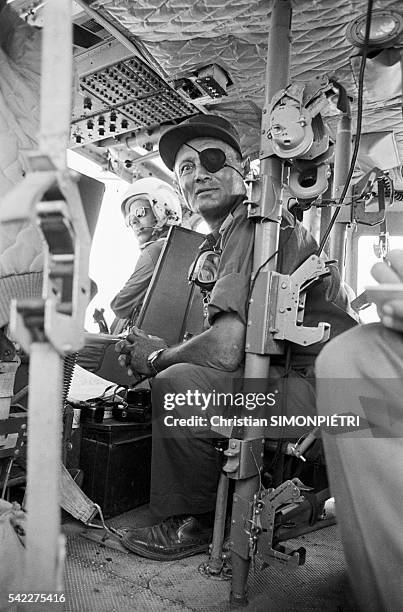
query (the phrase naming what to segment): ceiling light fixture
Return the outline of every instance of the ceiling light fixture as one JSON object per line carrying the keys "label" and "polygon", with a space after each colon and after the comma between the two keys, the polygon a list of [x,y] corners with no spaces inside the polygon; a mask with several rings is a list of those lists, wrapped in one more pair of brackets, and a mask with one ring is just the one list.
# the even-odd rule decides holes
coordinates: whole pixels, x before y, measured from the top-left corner
{"label": "ceiling light fixture", "polygon": [[[368,46],[372,48],[384,48],[393,46],[398,41],[399,37],[403,30],[403,16],[395,11],[384,10],[380,9],[372,12],[371,26],[370,31]],[[353,45],[357,47],[364,47],[366,15],[362,15],[357,18],[347,27],[346,34],[347,40]]]}

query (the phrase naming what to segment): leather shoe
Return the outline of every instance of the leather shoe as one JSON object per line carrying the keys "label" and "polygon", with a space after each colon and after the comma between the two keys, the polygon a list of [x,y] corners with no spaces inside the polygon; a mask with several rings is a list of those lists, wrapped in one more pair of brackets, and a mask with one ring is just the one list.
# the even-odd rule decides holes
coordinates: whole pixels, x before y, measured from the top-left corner
{"label": "leather shoe", "polygon": [[212,537],[212,527],[206,528],[195,517],[189,516],[169,517],[159,524],[153,526],[134,529],[128,531],[122,538],[122,544],[131,551],[145,558],[161,561],[170,561],[184,558],[207,551]]}
{"label": "leather shoe", "polygon": [[[288,508],[281,509],[276,515],[273,539],[274,544],[291,539],[296,538],[300,536],[320,529],[335,524],[336,520],[334,509],[334,504],[326,504],[331,501],[329,488],[327,488],[315,493],[311,492],[303,491],[303,500],[297,507],[292,509],[289,513],[281,514]],[[329,510],[332,506],[333,511]]]}

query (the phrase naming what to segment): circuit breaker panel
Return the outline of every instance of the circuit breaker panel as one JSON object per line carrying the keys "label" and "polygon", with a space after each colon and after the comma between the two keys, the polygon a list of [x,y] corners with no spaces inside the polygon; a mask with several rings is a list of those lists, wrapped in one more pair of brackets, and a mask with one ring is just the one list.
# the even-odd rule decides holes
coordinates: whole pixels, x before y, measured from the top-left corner
{"label": "circuit breaker panel", "polygon": [[106,139],[118,136],[128,132],[132,133],[144,129],[182,119],[199,112],[196,106],[189,102],[174,89],[149,66],[140,55],[136,56],[116,41],[106,41],[94,49],[77,55],[76,60],[79,73],[79,93],[76,97],[71,125],[71,145],[75,145],[101,142]]}

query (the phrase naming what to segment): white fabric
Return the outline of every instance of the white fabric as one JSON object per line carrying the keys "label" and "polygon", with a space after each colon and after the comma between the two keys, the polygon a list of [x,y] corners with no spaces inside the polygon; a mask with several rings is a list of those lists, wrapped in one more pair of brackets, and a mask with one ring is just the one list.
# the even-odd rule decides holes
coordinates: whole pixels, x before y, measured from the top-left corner
{"label": "white fabric", "polygon": [[24,548],[13,526],[13,523],[22,527],[24,523],[24,513],[18,509],[16,504],[10,504],[4,500],[0,500],[0,610],[7,611],[15,610],[17,608],[8,604],[8,594],[22,592],[23,588],[23,576]]}
{"label": "white fabric", "polygon": [[103,395],[108,387],[116,387],[116,385],[112,382],[102,378],[76,364],[74,367],[73,376],[68,395],[68,399],[72,401],[84,401],[95,397],[99,397]]}
{"label": "white fabric", "polygon": [[[0,14],[1,27],[0,32],[0,207],[2,197],[24,176],[24,152],[35,149],[39,115],[40,65],[40,32],[22,21],[7,5]],[[0,277],[14,273],[37,272],[42,271],[42,241],[37,228],[24,222],[0,227]]]}

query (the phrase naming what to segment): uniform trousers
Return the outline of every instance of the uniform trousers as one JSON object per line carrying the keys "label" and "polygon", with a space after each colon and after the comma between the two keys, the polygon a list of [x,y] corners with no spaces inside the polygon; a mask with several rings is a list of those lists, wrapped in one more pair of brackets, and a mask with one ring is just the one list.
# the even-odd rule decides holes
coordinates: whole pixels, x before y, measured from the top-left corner
{"label": "uniform trousers", "polygon": [[386,610],[392,612],[401,608],[403,599],[403,402],[403,334],[389,330],[380,324],[371,324],[355,328],[338,336],[327,345],[319,356],[316,365],[317,405],[319,413],[325,415],[351,413],[360,417],[360,427],[356,432],[335,434],[328,431],[323,437],[331,489],[336,501],[336,511],[350,576],[360,609],[377,612]]}

